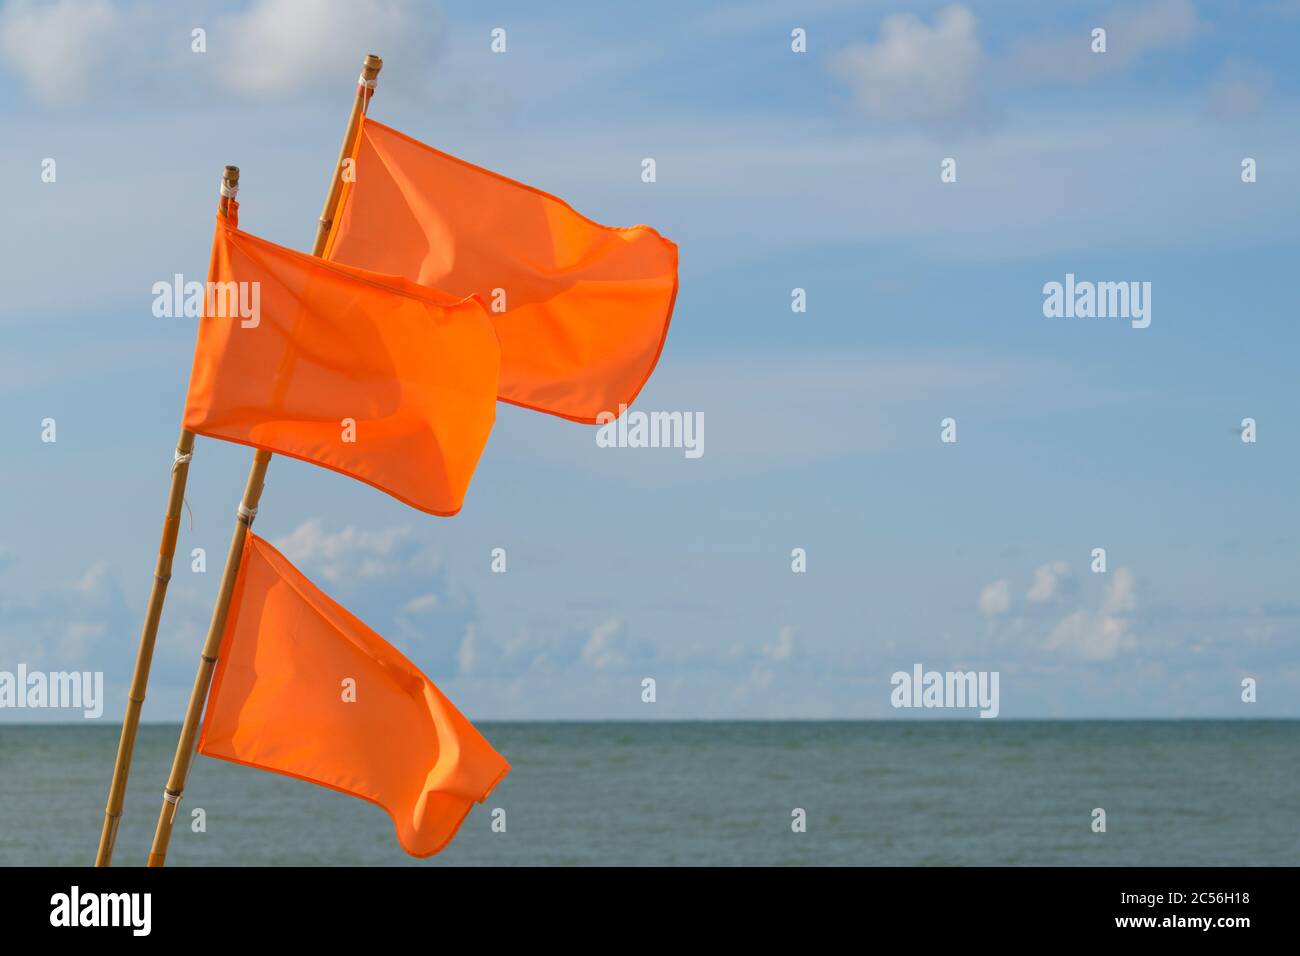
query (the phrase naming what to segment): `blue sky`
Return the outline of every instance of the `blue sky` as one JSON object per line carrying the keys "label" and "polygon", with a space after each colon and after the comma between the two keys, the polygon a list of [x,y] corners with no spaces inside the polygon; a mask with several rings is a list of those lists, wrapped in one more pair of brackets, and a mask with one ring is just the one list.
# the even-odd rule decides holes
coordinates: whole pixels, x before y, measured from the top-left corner
{"label": "blue sky", "polygon": [[[0,233],[0,422],[6,519],[0,527],[0,669],[104,670],[107,721],[120,717],[146,599],[193,343],[193,320],[152,317],[153,282],[204,273],[221,165],[242,166],[241,226],[293,248],[308,248],[363,54],[386,58],[371,115],[419,139],[558,194],[602,223],[651,223],[681,247],[681,291],[663,359],[638,408],[703,412],[706,452],[596,447],[594,430],[504,405],[461,515],[436,520],[331,472],[276,457],[256,527],[330,593],[409,654],[471,718],[892,717],[889,675],[902,668],[999,670],[1003,717],[1300,716],[1297,475],[1294,290],[1300,172],[1299,3],[758,3],[743,5],[300,3],[7,3],[0,8],[0,158],[9,228]],[[181,540],[144,719],[178,720],[190,687],[250,451],[199,438]],[[1152,283],[1152,323],[1044,318],[1042,285],[1065,277]],[[1244,676],[1259,680],[1259,703],[1239,702]],[[1087,51],[1095,26],[1108,29],[1106,54]],[[206,548],[207,574],[192,573],[185,555]],[[1090,572],[1092,548],[1107,548],[1108,573]],[[944,417],[957,419],[958,443],[939,443]],[[656,678],[658,703],[641,703],[641,678]],[[808,573],[790,572],[793,547],[808,550]],[[1239,441],[1242,418],[1257,419],[1258,442]],[[494,547],[508,552],[507,574],[489,572]],[[507,53],[490,53],[492,28],[507,30]],[[190,52],[193,27],[207,29],[207,53]],[[1258,182],[1241,183],[1242,158],[1257,160]],[[792,288],[807,289],[808,312],[791,312]],[[957,182],[939,182],[944,157],[957,159]],[[642,158],[656,158],[658,182],[641,182]],[[793,28],[807,30],[807,54],[790,51]],[[45,417],[57,419],[57,443],[40,442]],[[44,158],[57,160],[57,182],[40,181]]]}

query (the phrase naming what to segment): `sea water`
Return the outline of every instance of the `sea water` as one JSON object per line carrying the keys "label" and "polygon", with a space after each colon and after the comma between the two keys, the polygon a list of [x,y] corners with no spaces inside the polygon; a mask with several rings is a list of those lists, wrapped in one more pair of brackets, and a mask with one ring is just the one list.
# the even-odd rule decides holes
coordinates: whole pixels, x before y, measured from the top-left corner
{"label": "sea water", "polygon": [[[286,777],[196,756],[171,842],[168,865],[970,865],[1300,865],[1300,721],[1017,721],[972,719],[841,722],[481,723],[479,727],[514,768],[483,805],[474,807],[451,846],[430,860],[413,860],[400,850],[385,812],[370,803]],[[87,865],[93,862],[118,734],[114,725],[0,725],[0,865]],[[145,860],[179,728],[146,724],[141,729],[114,863],[139,866]],[[1105,811],[1105,832],[1095,832],[1096,809]]]}

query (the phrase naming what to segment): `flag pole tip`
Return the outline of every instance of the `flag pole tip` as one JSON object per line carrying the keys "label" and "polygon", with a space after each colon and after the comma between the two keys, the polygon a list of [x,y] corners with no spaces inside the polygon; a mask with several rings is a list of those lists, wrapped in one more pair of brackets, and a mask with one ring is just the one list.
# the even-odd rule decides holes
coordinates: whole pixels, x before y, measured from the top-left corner
{"label": "flag pole tip", "polygon": [[224,167],[223,177],[230,185],[238,185],[240,177],[240,170],[238,166],[228,165]]}
{"label": "flag pole tip", "polygon": [[372,80],[376,78],[382,67],[383,63],[382,58],[374,54],[370,54],[366,56],[363,65],[363,75],[366,80]]}

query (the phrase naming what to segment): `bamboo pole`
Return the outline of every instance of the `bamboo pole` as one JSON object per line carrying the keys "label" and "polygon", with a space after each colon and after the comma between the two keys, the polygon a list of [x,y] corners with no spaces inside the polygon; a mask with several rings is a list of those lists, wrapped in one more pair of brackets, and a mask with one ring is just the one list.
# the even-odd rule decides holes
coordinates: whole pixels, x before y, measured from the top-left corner
{"label": "bamboo pole", "polygon": [[[255,453],[248,477],[217,598],[167,784],[148,860],[148,867],[163,867],[175,817],[188,774],[202,713],[205,706],[240,566],[244,544],[258,507],[271,454],[260,450]],[[381,58],[369,54],[365,59],[352,109],[315,236],[312,255],[322,255],[342,194],[342,171],[344,161],[349,158],[368,103],[374,92],[373,84],[382,66]]]}
{"label": "bamboo pole", "polygon": [[[171,478],[166,515],[155,570],[117,751],[96,858],[96,866],[110,866],[123,808],[126,788],[163,607],[171,574],[189,468],[195,437],[194,433],[183,428],[177,443]],[[223,217],[228,211],[229,196],[238,188],[239,167],[225,166],[223,173],[223,185],[218,209]]]}
{"label": "bamboo pole", "polygon": [[323,253],[342,194],[343,186],[343,164],[350,156],[364,116],[367,104],[374,93],[374,84],[382,67],[382,58],[371,53],[364,60],[356,94],[324,204],[314,240],[312,254],[320,257]]}
{"label": "bamboo pole", "polygon": [[110,865],[123,808],[127,782],[163,606],[171,574],[191,456],[195,437],[188,429],[182,429],[177,443],[166,513],[151,589],[116,755],[95,864],[98,868]]}

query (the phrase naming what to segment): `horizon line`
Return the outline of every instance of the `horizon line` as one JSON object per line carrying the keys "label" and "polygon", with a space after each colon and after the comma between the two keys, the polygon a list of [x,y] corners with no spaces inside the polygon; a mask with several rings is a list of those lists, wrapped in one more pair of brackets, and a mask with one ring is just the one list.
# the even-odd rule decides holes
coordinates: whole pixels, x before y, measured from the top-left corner
{"label": "horizon line", "polygon": [[[1300,716],[1226,717],[1220,716],[1172,717],[1012,717],[982,718],[975,716],[936,716],[930,717],[806,717],[648,718],[483,718],[475,721],[476,726],[482,724],[716,724],[739,723],[765,724],[786,723],[858,723],[887,724],[1038,723],[1225,723],[1300,722]],[[121,721],[84,720],[10,721],[0,720],[0,729],[7,727],[65,727],[88,726],[121,728]],[[172,721],[141,721],[140,726],[179,727],[183,720],[177,719]]]}

